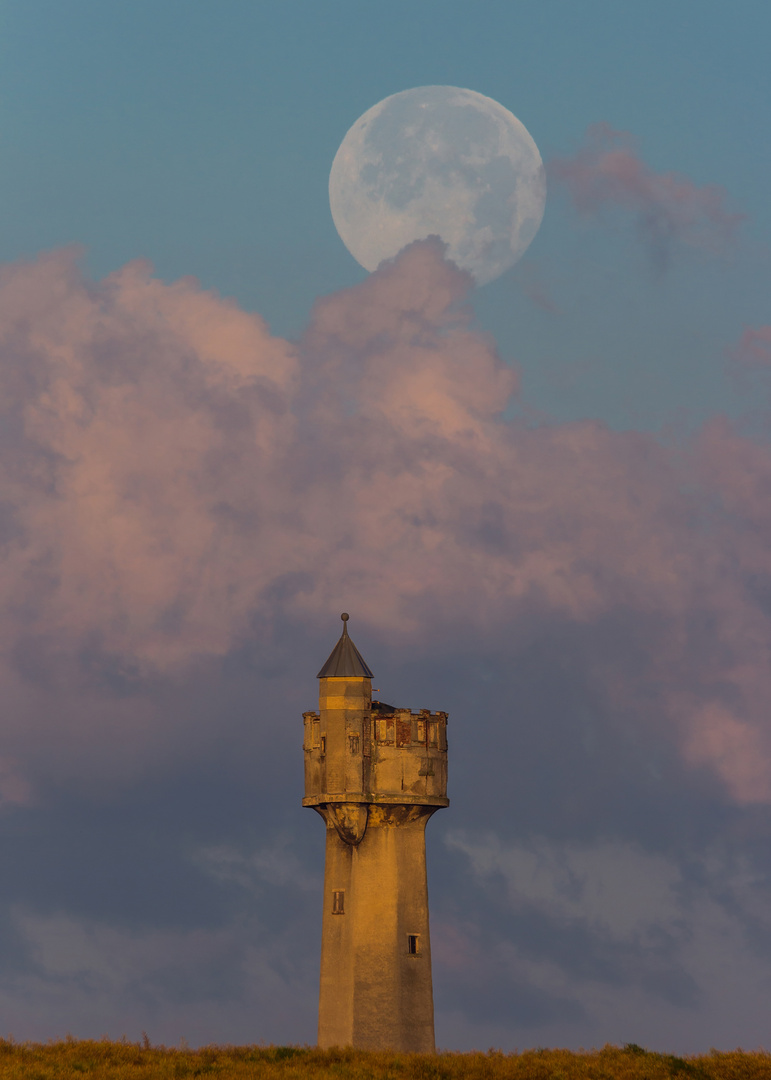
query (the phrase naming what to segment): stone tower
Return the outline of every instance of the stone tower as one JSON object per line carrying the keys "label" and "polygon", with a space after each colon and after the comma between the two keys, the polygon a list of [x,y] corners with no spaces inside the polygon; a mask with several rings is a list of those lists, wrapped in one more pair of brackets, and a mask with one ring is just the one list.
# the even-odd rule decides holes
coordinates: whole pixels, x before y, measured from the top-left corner
{"label": "stone tower", "polygon": [[450,803],[446,796],[447,764],[446,713],[396,708],[371,699],[372,673],[347,633],[348,614],[343,613],[343,634],[320,672],[319,712],[304,712],[305,805],[316,810],[326,822],[326,842],[318,1042],[321,1047],[352,1045],[358,1048],[432,1052],[435,1046],[424,827],[432,813]]}

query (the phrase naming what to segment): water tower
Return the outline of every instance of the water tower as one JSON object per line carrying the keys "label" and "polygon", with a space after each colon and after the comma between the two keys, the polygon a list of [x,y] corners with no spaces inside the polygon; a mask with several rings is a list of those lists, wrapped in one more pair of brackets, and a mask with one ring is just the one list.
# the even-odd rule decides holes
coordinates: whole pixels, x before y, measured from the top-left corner
{"label": "water tower", "polygon": [[434,811],[447,806],[447,713],[397,708],[372,699],[372,673],[347,633],[348,614],[343,613],[343,633],[319,674],[319,711],[304,713],[305,805],[316,810],[326,822],[326,841],[318,1039],[320,1047],[351,1045],[358,1048],[427,1052],[435,1050],[430,940],[425,849],[425,825]]}

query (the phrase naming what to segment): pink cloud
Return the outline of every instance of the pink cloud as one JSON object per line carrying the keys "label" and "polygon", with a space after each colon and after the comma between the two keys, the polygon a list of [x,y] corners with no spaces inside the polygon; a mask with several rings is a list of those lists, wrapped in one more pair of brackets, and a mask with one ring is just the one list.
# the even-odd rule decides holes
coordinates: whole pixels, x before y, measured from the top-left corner
{"label": "pink cloud", "polygon": [[[185,678],[269,626],[279,589],[283,620],[327,626],[330,614],[355,601],[356,619],[415,648],[440,648],[463,626],[478,645],[544,617],[589,627],[620,613],[638,623],[645,647],[633,670],[598,647],[585,662],[609,700],[675,741],[688,765],[715,773],[738,802],[771,801],[771,731],[766,714],[771,687],[771,628],[763,599],[771,584],[770,530],[771,450],[715,421],[686,448],[665,447],[649,434],[614,432],[592,421],[534,429],[502,419],[518,377],[497,355],[492,340],[473,327],[465,299],[470,279],[443,260],[438,246],[422,242],[356,286],[319,301],[297,346],[271,335],[263,321],[187,280],[164,286],[141,264],[132,264],[98,284],[85,281],[68,251],[4,269],[0,278],[0,392],[3,450],[0,460],[0,679],[6,704],[3,755],[29,762],[45,750],[60,767],[122,777],[141,761],[175,753],[185,722],[140,693],[125,701],[105,684],[105,672],[127,679]],[[640,706],[653,687],[657,696],[655,716]]]}
{"label": "pink cloud", "polygon": [[639,233],[657,264],[665,265],[675,241],[717,255],[726,253],[734,242],[743,215],[728,210],[726,192],[716,185],[698,186],[687,178],[673,173],[657,173],[650,169],[634,150],[626,133],[615,131],[606,124],[597,124],[588,129],[584,144],[574,156],[554,159],[549,164],[549,178],[566,189],[574,207],[581,216],[600,219],[605,211],[616,208],[633,213]]}
{"label": "pink cloud", "polygon": [[754,328],[745,328],[738,343],[732,351],[733,360],[745,366],[760,367],[771,365],[771,326],[762,326]]}
{"label": "pink cloud", "polygon": [[559,308],[552,295],[541,267],[533,259],[527,259],[519,264],[515,272],[518,285],[526,296],[538,307],[545,311],[555,314],[559,313]]}

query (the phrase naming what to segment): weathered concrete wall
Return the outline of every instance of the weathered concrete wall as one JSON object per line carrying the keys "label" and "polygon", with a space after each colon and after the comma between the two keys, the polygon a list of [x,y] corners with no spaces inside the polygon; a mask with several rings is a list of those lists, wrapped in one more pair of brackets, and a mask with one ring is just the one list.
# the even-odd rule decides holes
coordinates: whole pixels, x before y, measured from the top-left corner
{"label": "weathered concrete wall", "polygon": [[[354,921],[349,916],[353,892],[351,888],[353,847],[341,840],[331,819],[327,823],[322,932],[319,1006],[318,1041],[320,1047],[353,1045],[354,975]],[[334,914],[334,895],[335,890],[343,890],[344,896],[343,914]]]}
{"label": "weathered concrete wall", "polygon": [[[365,835],[358,846],[344,842],[328,812],[318,1040],[320,1046],[353,1045],[360,1048],[431,1052],[435,1049],[432,980],[425,853],[425,825],[435,807],[386,805],[370,807]],[[343,913],[335,912],[340,892],[344,892]],[[417,940],[417,952],[410,953],[410,935]]]}
{"label": "weathered concrete wall", "polygon": [[[447,713],[424,710],[412,712],[408,709],[385,710],[379,703],[372,704],[369,692],[369,680],[321,679],[320,712],[304,712],[305,794],[303,805],[314,806],[336,801],[376,802],[411,802],[439,806],[447,806]],[[327,688],[326,683],[337,684]]]}

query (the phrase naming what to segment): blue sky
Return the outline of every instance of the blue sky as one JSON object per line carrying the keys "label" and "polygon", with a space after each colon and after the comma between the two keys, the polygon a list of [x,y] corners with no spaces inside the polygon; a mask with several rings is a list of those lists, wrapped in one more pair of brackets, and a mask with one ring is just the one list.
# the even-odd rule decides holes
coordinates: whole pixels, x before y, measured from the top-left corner
{"label": "blue sky", "polygon": [[[615,425],[661,426],[672,410],[688,409],[699,419],[715,408],[741,409],[722,377],[723,346],[764,315],[769,241],[767,103],[771,90],[764,49],[770,19],[763,4],[746,3],[737,18],[722,4],[651,3],[639,8],[609,3],[433,4],[181,3],[107,5],[77,1],[68,3],[3,4],[2,141],[3,253],[10,259],[63,244],[82,244],[90,271],[101,276],[133,258],[149,258],[164,281],[189,274],[265,317],[278,333],[298,334],[316,297],[361,279],[362,272],[341,246],[328,212],[326,185],[330,162],[347,128],[367,107],[402,88],[433,83],[468,86],[501,101],[526,123],[546,159],[570,151],[597,118],[636,137],[643,158],[656,171],[684,173],[697,184],[721,184],[748,221],[741,258],[683,282],[675,271],[663,290],[627,250],[624,231],[603,241],[576,235],[555,197],[529,259],[560,285],[567,317],[549,329],[520,295],[515,272],[479,293],[477,311],[505,351],[523,365],[536,406],[559,417],[599,415]],[[569,395],[560,390],[571,355],[589,371]],[[606,297],[603,326],[582,323],[601,296]]]}
{"label": "blue sky", "polygon": [[[672,1052],[766,1043],[771,959],[771,730],[769,726],[771,409],[769,8],[761,3],[459,2],[320,2],[3,0],[0,4],[0,662],[6,721],[0,732],[0,829],[14,869],[0,890],[0,1004],[16,1038],[149,1034],[154,1041],[311,1042],[315,1036],[323,836],[319,821],[301,809],[301,711],[315,707],[315,674],[337,638],[341,610],[387,701],[450,711],[450,808],[428,826],[438,1043],[455,1048],[636,1042]],[[498,100],[526,124],[551,172],[544,224],[521,264],[473,292],[429,245],[368,277],[336,236],[326,192],[331,161],[349,125],[385,95],[429,83],[465,86]],[[593,213],[578,213],[552,163],[579,163],[595,124],[629,134],[622,144],[650,181],[645,198],[606,197]],[[721,213],[743,215],[733,240],[714,251],[659,212],[669,173],[697,200],[714,185]]]}

